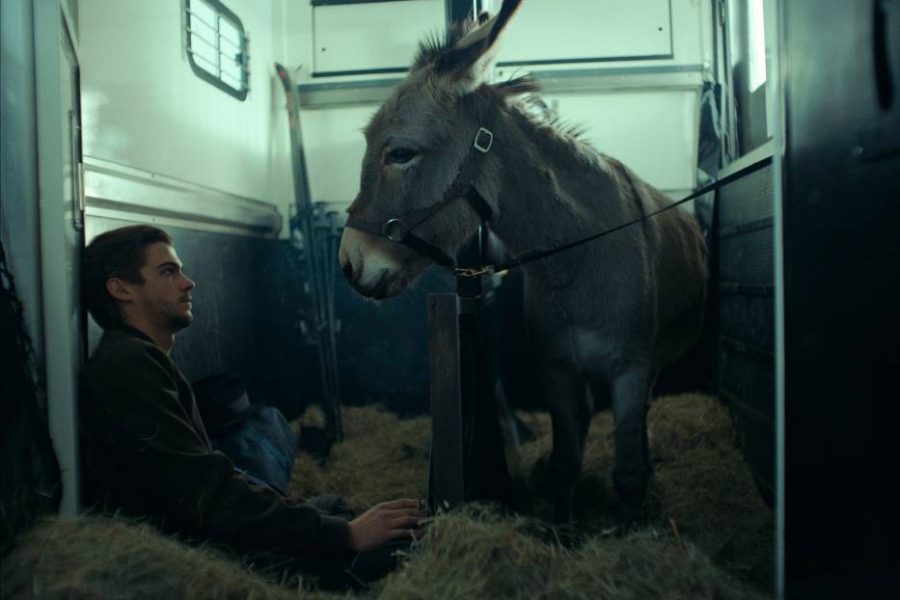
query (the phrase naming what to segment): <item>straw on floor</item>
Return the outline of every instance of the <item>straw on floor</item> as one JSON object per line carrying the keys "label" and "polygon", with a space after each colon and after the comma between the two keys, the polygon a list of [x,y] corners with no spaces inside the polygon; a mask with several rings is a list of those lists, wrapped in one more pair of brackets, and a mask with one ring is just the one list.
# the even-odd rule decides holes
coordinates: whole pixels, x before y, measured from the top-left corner
{"label": "straw on floor", "polygon": [[[536,496],[527,503],[524,515],[508,515],[482,504],[434,517],[424,538],[396,571],[359,598],[486,598],[709,599],[770,597],[773,574],[772,514],[758,496],[748,468],[733,445],[730,421],[723,406],[715,398],[687,395],[657,399],[650,413],[650,441],[656,471],[648,528],[623,537],[602,533],[614,520],[615,498],[610,485],[612,421],[607,413],[597,414],[592,423],[583,476],[579,484],[576,517],[582,536],[572,545],[561,545],[543,519],[549,515],[547,502]],[[311,581],[280,582],[211,548],[192,548],[142,525],[115,517],[51,518],[31,530],[2,561],[0,580],[3,598],[343,598],[317,590]],[[305,496],[326,492],[341,493],[357,511],[387,498],[424,495],[430,422],[425,417],[405,421],[377,408],[348,408],[344,410],[345,442],[335,447],[329,466],[321,469],[312,457],[298,457],[290,491]],[[520,415],[537,437],[520,450],[526,489],[534,489],[533,464],[550,449],[548,416],[538,413]]]}

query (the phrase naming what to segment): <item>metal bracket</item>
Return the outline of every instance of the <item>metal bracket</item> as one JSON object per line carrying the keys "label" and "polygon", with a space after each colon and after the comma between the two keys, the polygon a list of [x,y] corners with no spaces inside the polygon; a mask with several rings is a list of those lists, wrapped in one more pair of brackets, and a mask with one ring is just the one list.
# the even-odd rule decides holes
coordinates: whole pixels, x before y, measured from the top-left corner
{"label": "metal bracket", "polygon": [[[489,130],[483,127],[480,127],[474,139],[473,146],[476,149],[485,154],[489,151],[492,146],[494,134]],[[481,140],[485,138],[485,142]]]}

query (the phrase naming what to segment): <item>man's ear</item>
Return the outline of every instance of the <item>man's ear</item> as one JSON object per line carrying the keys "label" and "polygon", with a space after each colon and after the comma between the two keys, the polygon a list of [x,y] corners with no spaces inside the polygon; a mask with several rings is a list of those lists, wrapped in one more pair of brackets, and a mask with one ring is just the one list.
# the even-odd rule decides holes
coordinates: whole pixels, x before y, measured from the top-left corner
{"label": "man's ear", "polygon": [[133,300],[133,289],[130,283],[117,277],[110,277],[106,283],[106,290],[109,295],[116,300],[124,302],[128,302]]}

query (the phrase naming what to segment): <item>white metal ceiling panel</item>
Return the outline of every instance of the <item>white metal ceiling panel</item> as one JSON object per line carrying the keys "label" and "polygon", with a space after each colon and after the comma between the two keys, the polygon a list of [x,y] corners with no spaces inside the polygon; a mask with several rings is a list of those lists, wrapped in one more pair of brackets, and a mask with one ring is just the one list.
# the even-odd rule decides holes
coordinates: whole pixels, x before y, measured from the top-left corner
{"label": "white metal ceiling panel", "polygon": [[317,75],[326,74],[346,74],[405,70],[410,66],[420,41],[426,34],[443,33],[445,26],[445,0],[406,0],[358,4],[324,5],[313,7],[313,41],[314,71]]}

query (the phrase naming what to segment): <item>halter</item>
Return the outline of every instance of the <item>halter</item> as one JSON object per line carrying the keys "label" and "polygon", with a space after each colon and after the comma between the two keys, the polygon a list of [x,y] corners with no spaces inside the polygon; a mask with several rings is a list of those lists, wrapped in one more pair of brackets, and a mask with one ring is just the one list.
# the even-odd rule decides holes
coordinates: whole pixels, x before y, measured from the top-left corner
{"label": "halter", "polygon": [[577,240],[550,249],[536,248],[506,262],[474,268],[454,268],[454,261],[441,249],[412,234],[413,230],[425,222],[456,199],[464,198],[478,214],[484,226],[488,224],[492,215],[490,207],[474,185],[480,160],[491,150],[494,136],[490,128],[494,117],[494,110],[490,108],[483,125],[476,132],[469,154],[461,165],[456,178],[446,190],[441,200],[432,206],[411,211],[402,218],[388,218],[382,223],[368,221],[352,214],[347,219],[346,226],[403,244],[417,252],[430,258],[438,264],[455,272],[458,277],[475,278],[502,272],[534,262],[606,236],[649,219],[702,196],[772,163],[771,157],[764,158],[706,186],[677,201],[637,218]]}
{"label": "halter", "polygon": [[388,218],[381,222],[368,221],[352,213],[347,217],[346,226],[405,245],[420,254],[427,256],[443,267],[453,270],[454,260],[442,249],[413,234],[412,231],[420,226],[457,199],[465,199],[485,224],[490,221],[492,214],[490,207],[474,184],[483,158],[488,154],[493,145],[494,135],[491,129],[495,111],[492,106],[475,135],[467,156],[461,164],[455,179],[445,191],[441,200],[431,206],[410,211],[404,215]]}

